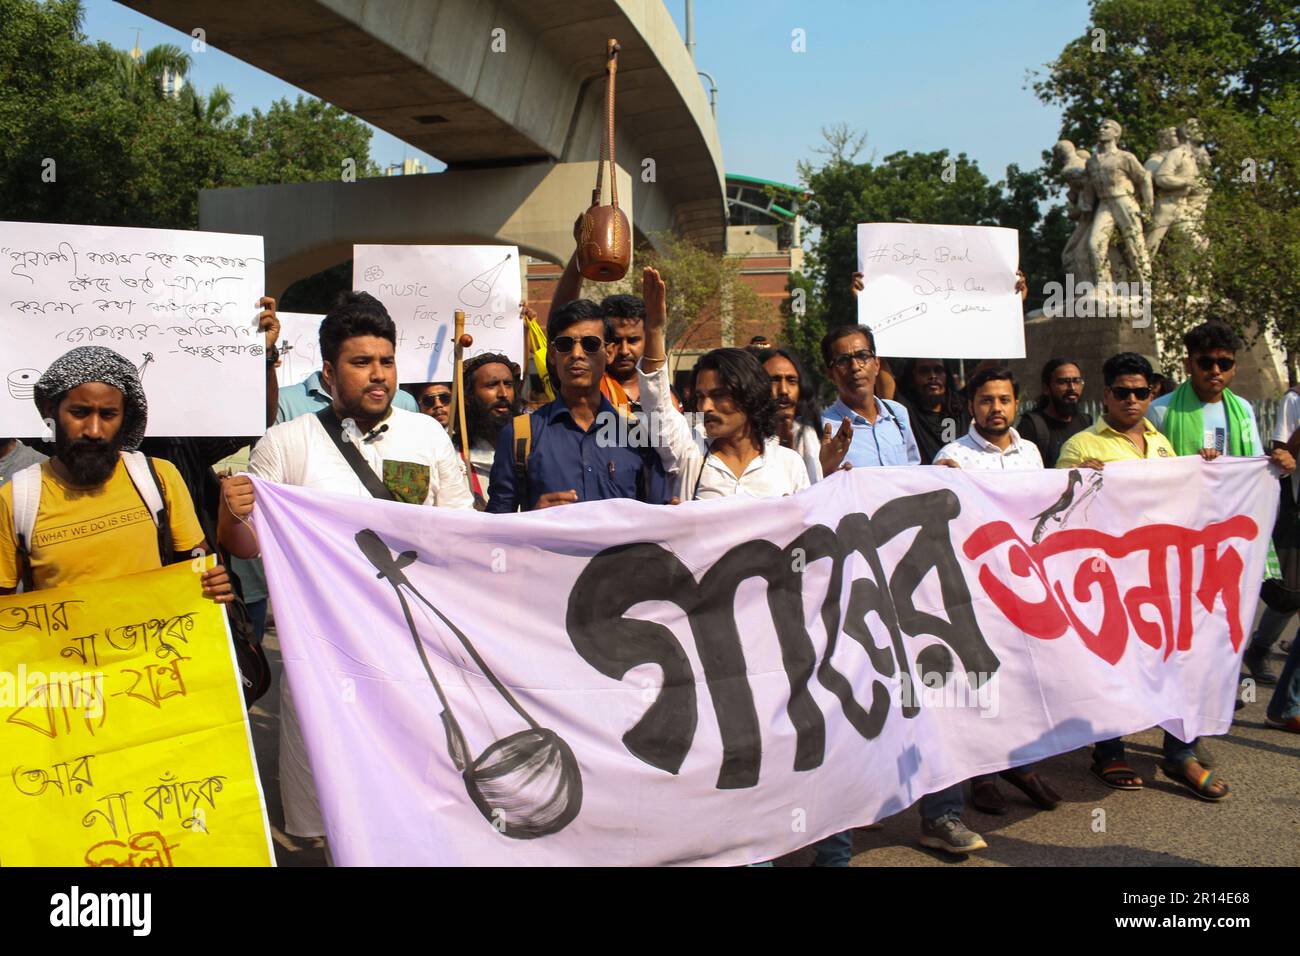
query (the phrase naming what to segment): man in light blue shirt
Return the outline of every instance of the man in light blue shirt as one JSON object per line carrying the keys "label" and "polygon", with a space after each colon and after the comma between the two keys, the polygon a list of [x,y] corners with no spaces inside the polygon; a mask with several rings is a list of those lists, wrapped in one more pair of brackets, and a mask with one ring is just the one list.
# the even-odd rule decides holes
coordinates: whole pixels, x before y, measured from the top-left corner
{"label": "man in light blue shirt", "polygon": [[919,449],[911,429],[907,411],[898,403],[876,397],[874,390],[879,370],[873,334],[867,326],[843,325],[831,329],[821,341],[821,351],[829,374],[838,391],[838,400],[822,413],[823,428],[839,429],[847,423],[852,429],[852,438],[845,461],[854,467],[922,464]]}
{"label": "man in light blue shirt", "polygon": [[[317,413],[320,409],[332,405],[332,397],[324,387],[319,368],[299,384],[279,389],[279,396],[276,423],[288,422],[302,415]],[[394,397],[393,406],[412,412],[419,412],[420,410],[413,397],[404,390],[398,389]]]}

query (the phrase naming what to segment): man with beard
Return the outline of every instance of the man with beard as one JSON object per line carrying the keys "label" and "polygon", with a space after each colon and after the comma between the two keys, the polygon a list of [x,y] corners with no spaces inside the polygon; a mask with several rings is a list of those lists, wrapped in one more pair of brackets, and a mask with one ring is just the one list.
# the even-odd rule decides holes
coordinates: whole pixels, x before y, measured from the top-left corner
{"label": "man with beard", "polygon": [[[332,403],[314,414],[304,414],[271,427],[253,449],[248,472],[269,481],[361,497],[379,497],[418,505],[469,508],[473,503],[448,433],[430,417],[395,407],[398,377],[395,361],[396,326],[381,303],[365,292],[341,292],[320,326],[321,383]],[[323,837],[325,832],[289,680],[282,682],[279,773],[287,832],[298,837]],[[249,518],[255,506],[255,492],[250,477],[241,474],[224,482],[218,532],[222,545],[239,558],[255,558],[260,549]],[[344,447],[355,449],[361,455],[354,465]]]}
{"label": "man with beard", "polygon": [[1022,438],[1030,441],[1038,448],[1045,467],[1054,468],[1064,444],[1074,435],[1092,426],[1091,416],[1078,408],[1085,382],[1078,364],[1073,358],[1054,357],[1044,365],[1041,375],[1042,394],[1034,408],[1025,412],[1017,426],[1018,433]]}
{"label": "man with beard", "polygon": [[934,462],[938,451],[946,444],[965,434],[971,423],[964,402],[954,386],[953,379],[942,359],[930,358],[926,359],[909,359],[904,363],[900,377],[897,400],[907,410],[911,427],[920,451],[922,463]]}
{"label": "man with beard", "polygon": [[783,446],[795,450],[805,462],[811,483],[841,467],[849,438],[847,427],[841,424],[841,441],[837,446],[833,440],[829,424],[823,427],[810,385],[810,381],[796,355],[787,349],[777,348],[757,350],[757,356],[770,380],[773,398],[777,406],[777,437]]}
{"label": "man with beard", "polygon": [[[17,473],[0,491],[0,594],[13,594],[21,581],[29,591],[107,579],[155,569],[209,551],[188,492],[175,467],[166,461],[135,454],[147,427],[147,402],[134,365],[122,355],[100,346],[84,346],[71,350],[52,363],[35,385],[35,402],[42,416],[54,426],[56,456]],[[234,595],[226,568],[218,566],[202,574],[203,593],[218,603],[229,603]]]}
{"label": "man with beard", "polygon": [[599,304],[580,298],[552,311],[547,328],[548,362],[560,396],[529,414],[518,416],[500,431],[490,480],[488,512],[500,513],[547,508],[582,501],[627,498],[661,504],[667,500],[667,481],[656,451],[613,436],[629,437],[634,432],[600,388],[613,331]]}
{"label": "man with beard", "polygon": [[501,431],[520,410],[518,395],[521,383],[518,366],[501,353],[484,353],[464,362],[463,373],[466,386],[466,427],[468,432],[470,464],[472,471],[471,487],[475,496],[486,501],[497,442]]}

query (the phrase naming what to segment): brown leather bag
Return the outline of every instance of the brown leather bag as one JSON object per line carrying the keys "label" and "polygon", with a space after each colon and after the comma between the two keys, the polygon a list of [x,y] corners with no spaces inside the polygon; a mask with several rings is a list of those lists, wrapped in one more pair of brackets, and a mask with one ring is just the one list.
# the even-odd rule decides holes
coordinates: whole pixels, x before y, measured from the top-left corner
{"label": "brown leather bag", "polygon": [[[617,188],[617,170],[614,157],[615,80],[617,56],[620,49],[616,39],[607,40],[607,87],[606,124],[591,207],[580,217],[576,255],[579,271],[584,278],[604,282],[616,281],[624,277],[630,265],[631,253],[631,239],[630,226],[626,216],[618,207]],[[611,186],[611,204],[605,207],[600,204],[606,155],[609,163]]]}

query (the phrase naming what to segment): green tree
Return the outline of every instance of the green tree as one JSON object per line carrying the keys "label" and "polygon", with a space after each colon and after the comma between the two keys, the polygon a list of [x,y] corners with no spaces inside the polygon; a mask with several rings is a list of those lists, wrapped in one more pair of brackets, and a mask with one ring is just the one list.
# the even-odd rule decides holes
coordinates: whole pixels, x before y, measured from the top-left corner
{"label": "green tree", "polygon": [[276,100],[265,113],[255,107],[251,114],[239,116],[234,124],[243,141],[241,147],[245,160],[244,179],[247,184],[261,184],[337,180],[345,173],[347,161],[351,161],[357,178],[378,175],[379,171],[369,158],[370,129],[358,120],[333,105],[299,95],[292,105],[287,99]]}

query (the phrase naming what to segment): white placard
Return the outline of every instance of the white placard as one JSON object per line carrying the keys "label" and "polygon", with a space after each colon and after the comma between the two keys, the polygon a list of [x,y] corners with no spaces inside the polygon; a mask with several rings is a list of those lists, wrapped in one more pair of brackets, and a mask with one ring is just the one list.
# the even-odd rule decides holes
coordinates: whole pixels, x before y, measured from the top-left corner
{"label": "white placard", "polygon": [[353,287],[371,293],[384,305],[396,323],[398,332],[397,365],[399,382],[452,381],[454,357],[453,328],[455,310],[465,311],[465,329],[473,338],[473,344],[465,353],[465,358],[486,352],[501,352],[520,364],[523,358],[523,327],[520,319],[521,287],[518,247],[511,246],[396,245],[354,245]]}
{"label": "white placard", "polygon": [[0,435],[37,438],[47,432],[32,400],[32,386],[53,360],[79,345],[100,345],[119,352],[139,368],[149,405],[148,436],[201,436],[260,435],[265,429],[265,376],[264,337],[256,329],[257,301],[264,293],[263,237],[203,232],[0,221],[0,338],[5,344],[0,370],[6,385],[0,396]]}
{"label": "white placard", "polygon": [[281,353],[281,363],[277,370],[278,385],[282,388],[300,383],[321,367],[319,352],[319,326],[325,316],[321,314],[286,312],[276,312],[281,328],[277,345]]}
{"label": "white placard", "polygon": [[874,223],[858,225],[858,260],[865,287],[858,297],[859,322],[872,328],[878,354],[891,357],[980,358],[1025,358],[1022,302],[1014,289],[1018,264],[1018,235],[1015,229],[995,227]]}

